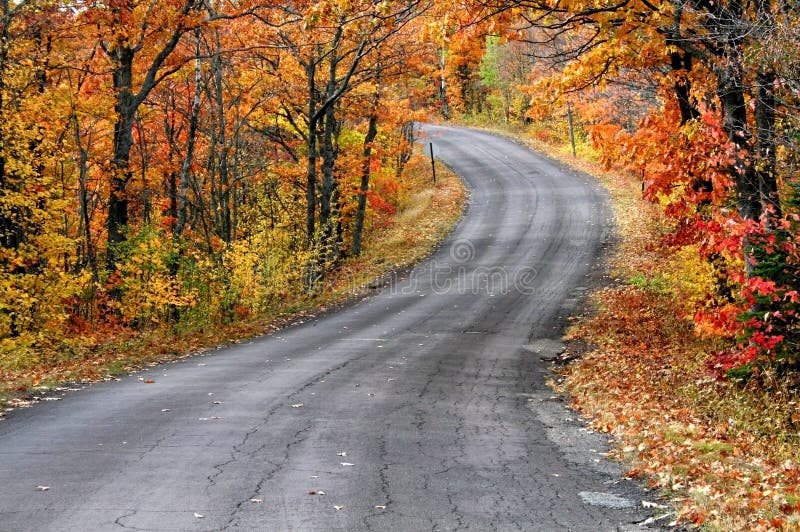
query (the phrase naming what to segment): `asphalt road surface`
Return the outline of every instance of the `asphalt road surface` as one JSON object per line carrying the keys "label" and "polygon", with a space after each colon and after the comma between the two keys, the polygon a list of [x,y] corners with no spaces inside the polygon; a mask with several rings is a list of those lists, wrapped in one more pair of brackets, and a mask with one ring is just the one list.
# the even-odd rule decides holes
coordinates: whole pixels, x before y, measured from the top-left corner
{"label": "asphalt road surface", "polygon": [[0,531],[243,530],[284,531],[489,531],[626,530],[647,517],[640,502],[649,495],[621,478],[618,467],[602,458],[603,439],[587,431],[545,385],[546,359],[557,353],[566,315],[574,305],[609,227],[607,200],[592,179],[551,162],[513,142],[473,130],[425,126],[438,156],[466,180],[471,191],[467,214],[438,252],[411,272],[357,304],[256,340],[74,392],[12,413],[0,425]]}

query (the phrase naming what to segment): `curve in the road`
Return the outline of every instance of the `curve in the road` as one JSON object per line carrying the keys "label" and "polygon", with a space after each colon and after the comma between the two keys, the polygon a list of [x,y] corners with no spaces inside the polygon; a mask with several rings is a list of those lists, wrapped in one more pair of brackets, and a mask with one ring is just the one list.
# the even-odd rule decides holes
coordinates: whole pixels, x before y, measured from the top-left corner
{"label": "curve in the road", "polygon": [[543,381],[547,370],[540,358],[556,351],[564,320],[609,228],[605,195],[590,177],[569,170],[511,141],[469,129],[425,125],[424,130],[440,158],[466,180],[471,192],[467,214],[443,247],[428,260],[372,298],[328,316],[210,355],[158,367],[115,383],[103,383],[12,415],[0,425],[0,530],[265,530],[269,531],[566,530],[609,530],[645,518],[635,507],[642,493],[619,478],[619,472],[596,456],[604,442],[590,439],[559,402],[552,402]]}

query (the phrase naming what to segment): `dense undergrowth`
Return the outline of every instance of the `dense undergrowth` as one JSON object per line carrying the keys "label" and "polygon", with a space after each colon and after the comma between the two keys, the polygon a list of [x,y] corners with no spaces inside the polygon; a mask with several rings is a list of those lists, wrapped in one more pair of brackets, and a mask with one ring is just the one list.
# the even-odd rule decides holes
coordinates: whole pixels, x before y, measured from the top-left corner
{"label": "dense undergrowth", "polygon": [[575,317],[567,336],[569,348],[579,354],[589,345],[590,351],[563,369],[563,380],[557,387],[570,393],[574,407],[590,419],[593,428],[613,435],[616,445],[611,455],[625,464],[630,477],[643,479],[672,501],[676,511],[661,521],[688,524],[710,531],[753,530],[800,530],[800,465],[796,449],[800,440],[799,376],[764,367],[756,377],[742,382],[715,374],[707,364],[714,354],[732,348],[731,341],[703,333],[693,322],[694,309],[704,294],[713,288],[713,272],[692,249],[677,249],[663,244],[673,229],[659,206],[643,200],[640,179],[621,171],[603,171],[588,143],[579,139],[576,159],[566,141],[564,125],[537,124],[507,132],[572,166],[596,176],[610,193],[616,218],[617,243],[608,260],[608,285],[592,293],[587,314]]}
{"label": "dense undergrowth", "polygon": [[270,332],[288,323],[307,319],[329,307],[366,294],[368,284],[385,274],[411,264],[426,256],[449,231],[461,215],[466,193],[461,180],[444,167],[437,168],[437,183],[431,183],[430,163],[416,155],[407,166],[392,197],[391,214],[374,215],[366,233],[363,251],[359,256],[348,258],[327,275],[313,292],[304,289],[302,276],[275,272],[276,278],[267,280],[279,285],[282,296],[274,299],[271,305],[248,308],[246,297],[235,313],[225,320],[171,323],[158,323],[137,327],[114,327],[77,332],[63,338],[61,350],[53,349],[21,363],[17,352],[8,352],[0,355],[0,407],[11,408],[28,404],[42,392],[66,382],[103,380],[151,364],[188,356],[196,352]]}

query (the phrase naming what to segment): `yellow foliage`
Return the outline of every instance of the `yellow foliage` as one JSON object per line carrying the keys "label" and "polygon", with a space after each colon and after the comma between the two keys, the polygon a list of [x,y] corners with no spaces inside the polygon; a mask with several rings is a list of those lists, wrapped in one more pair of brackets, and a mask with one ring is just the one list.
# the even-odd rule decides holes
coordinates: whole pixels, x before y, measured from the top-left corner
{"label": "yellow foliage", "polygon": [[156,323],[167,320],[171,311],[175,308],[190,307],[194,302],[194,295],[191,291],[185,292],[178,279],[169,271],[170,246],[164,246],[165,241],[169,242],[164,234],[146,227],[144,231],[126,243],[125,250],[125,258],[119,263],[117,275],[120,280],[119,286],[122,296],[115,306],[126,323],[134,323],[140,326],[147,322]]}
{"label": "yellow foliage", "polygon": [[669,260],[664,269],[664,276],[682,307],[689,317],[693,316],[695,311],[708,299],[709,295],[714,293],[716,287],[715,282],[714,267],[706,260],[702,260],[696,245],[687,245],[676,250]]}
{"label": "yellow foliage", "polygon": [[255,315],[268,311],[270,307],[285,301],[303,290],[304,271],[311,258],[310,251],[294,250],[290,233],[283,228],[265,229],[257,231],[245,240],[236,242],[227,249],[224,258],[226,269],[230,274],[230,292],[235,295],[236,303]]}

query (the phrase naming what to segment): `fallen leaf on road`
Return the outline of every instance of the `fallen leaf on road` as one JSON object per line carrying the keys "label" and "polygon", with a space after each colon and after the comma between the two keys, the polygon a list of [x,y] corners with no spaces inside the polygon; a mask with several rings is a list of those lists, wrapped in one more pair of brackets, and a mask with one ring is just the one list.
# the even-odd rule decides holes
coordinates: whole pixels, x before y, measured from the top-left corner
{"label": "fallen leaf on road", "polygon": [[39,491],[46,491],[50,489],[50,488],[51,487],[47,486],[40,485],[35,488]]}
{"label": "fallen leaf on road", "polygon": [[[656,517],[650,517],[645,520],[638,525],[641,527],[649,527],[649,525],[659,522],[674,516],[674,512],[672,512]],[[677,526],[677,522],[673,521],[667,526],[671,528]]]}
{"label": "fallen leaf on road", "polygon": [[646,508],[666,509],[669,507],[666,505],[642,500],[641,502],[643,507]]}

